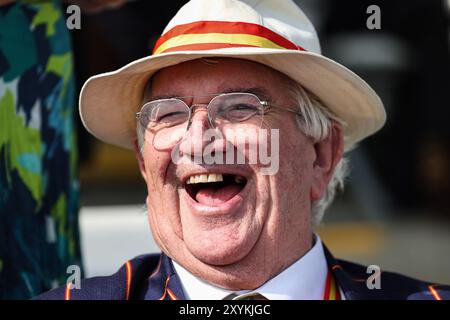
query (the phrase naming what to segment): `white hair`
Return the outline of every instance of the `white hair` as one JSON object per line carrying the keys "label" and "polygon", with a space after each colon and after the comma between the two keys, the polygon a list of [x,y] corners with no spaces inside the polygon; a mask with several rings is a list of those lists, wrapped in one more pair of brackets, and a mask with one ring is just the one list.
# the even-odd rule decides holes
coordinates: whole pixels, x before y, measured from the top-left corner
{"label": "white hair", "polygon": [[[298,83],[289,78],[288,86],[288,90],[297,103],[301,114],[297,116],[297,122],[301,131],[308,137],[312,138],[316,143],[325,139],[332,133],[332,125],[333,121],[345,126],[344,122],[332,113],[322,103],[316,96],[309,92]],[[345,180],[349,173],[348,159],[343,157],[338,163],[335,168],[332,177],[322,198],[313,202],[311,209],[311,219],[313,226],[319,225],[324,215],[325,211],[334,200],[337,190],[343,190]],[[137,139],[140,150],[143,151],[145,131],[137,122]]]}

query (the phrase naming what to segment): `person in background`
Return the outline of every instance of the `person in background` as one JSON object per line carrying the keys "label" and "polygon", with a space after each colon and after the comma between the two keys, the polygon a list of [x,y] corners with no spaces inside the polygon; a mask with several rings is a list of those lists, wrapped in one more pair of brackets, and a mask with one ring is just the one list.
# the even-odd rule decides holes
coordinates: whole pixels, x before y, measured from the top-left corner
{"label": "person in background", "polygon": [[[66,19],[62,1],[22,1],[0,0],[0,299],[26,299],[65,283],[68,275],[66,271],[69,265],[81,266],[81,259],[78,224],[79,190],[77,175],[77,158],[74,111],[76,104],[73,63],[70,34],[66,26]],[[68,1],[68,3],[80,5],[82,11],[95,13],[102,9],[116,8],[123,4],[123,0]]]}

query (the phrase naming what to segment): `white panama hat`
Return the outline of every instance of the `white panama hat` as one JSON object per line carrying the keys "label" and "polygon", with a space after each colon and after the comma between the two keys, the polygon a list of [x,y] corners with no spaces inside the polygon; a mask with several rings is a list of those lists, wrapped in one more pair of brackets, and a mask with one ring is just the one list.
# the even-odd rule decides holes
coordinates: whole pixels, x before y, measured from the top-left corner
{"label": "white panama hat", "polygon": [[79,104],[81,119],[88,131],[101,140],[121,147],[132,149],[136,135],[136,123],[135,114],[141,107],[144,88],[149,78],[160,69],[194,59],[213,57],[225,57],[249,60],[266,65],[285,74],[300,84],[319,98],[327,108],[344,121],[344,146],[347,151],[356,143],[380,129],[386,121],[385,110],[379,97],[367,83],[354,73],[340,64],[321,55],[319,40],[313,25],[299,7],[291,0],[192,0],[183,6],[171,20],[156,43],[152,55],[134,61],[116,71],[96,75],[87,80],[81,91]]}

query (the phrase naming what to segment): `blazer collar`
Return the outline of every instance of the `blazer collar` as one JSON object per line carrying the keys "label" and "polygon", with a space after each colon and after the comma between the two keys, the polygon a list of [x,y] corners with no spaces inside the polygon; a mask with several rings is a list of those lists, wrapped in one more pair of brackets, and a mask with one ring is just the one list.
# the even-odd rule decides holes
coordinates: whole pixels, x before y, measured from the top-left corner
{"label": "blazer collar", "polygon": [[[181,282],[175,270],[171,260],[167,255],[161,253],[158,264],[154,272],[147,279],[142,291],[144,300],[185,300],[186,298],[183,291]],[[369,299],[374,298],[367,289],[365,279],[355,279],[345,270],[340,261],[336,260],[324,244],[323,247],[325,255],[330,270],[333,274],[346,299],[351,300]]]}

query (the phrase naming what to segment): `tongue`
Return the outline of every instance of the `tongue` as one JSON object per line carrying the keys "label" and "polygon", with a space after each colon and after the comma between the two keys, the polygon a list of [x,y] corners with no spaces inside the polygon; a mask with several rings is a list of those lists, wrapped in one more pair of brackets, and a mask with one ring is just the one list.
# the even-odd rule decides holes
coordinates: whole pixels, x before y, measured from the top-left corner
{"label": "tongue", "polygon": [[216,206],[221,204],[229,200],[237,194],[242,190],[242,186],[235,184],[231,184],[219,189],[215,188],[207,187],[200,189],[197,193],[195,198],[198,202],[204,205],[212,206]]}

